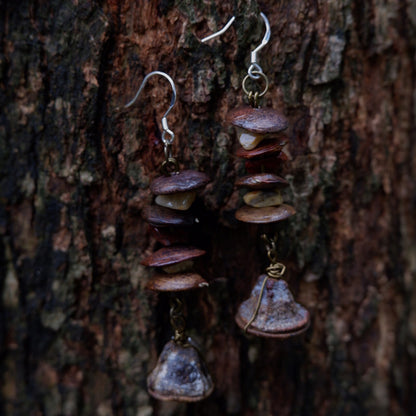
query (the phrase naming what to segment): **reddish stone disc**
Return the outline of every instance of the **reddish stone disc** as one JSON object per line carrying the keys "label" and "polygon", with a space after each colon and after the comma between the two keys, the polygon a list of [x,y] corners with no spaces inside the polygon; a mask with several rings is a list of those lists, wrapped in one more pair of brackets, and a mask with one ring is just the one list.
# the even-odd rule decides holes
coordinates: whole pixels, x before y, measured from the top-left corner
{"label": "reddish stone disc", "polygon": [[255,159],[267,157],[280,152],[281,150],[287,142],[287,138],[285,137],[279,138],[281,139],[267,140],[263,141],[260,146],[257,147],[252,150],[247,150],[242,147],[237,150],[235,154],[238,157],[246,159]]}
{"label": "reddish stone disc", "polygon": [[163,207],[156,205],[152,205],[145,208],[142,212],[142,216],[145,221],[152,225],[161,227],[166,226],[189,226],[194,224],[195,220],[194,216],[193,216],[187,212],[183,212]]}
{"label": "reddish stone disc", "polygon": [[204,255],[206,253],[204,250],[189,246],[171,246],[162,248],[153,253],[149,256],[142,260],[141,264],[148,266],[155,267],[161,267],[181,262]]}
{"label": "reddish stone disc", "polygon": [[262,134],[274,133],[278,133],[284,130],[288,127],[287,119],[279,112],[271,108],[254,108],[250,106],[243,106],[228,113],[227,118],[227,122],[235,126],[246,130],[250,132]]}
{"label": "reddish stone disc", "polygon": [[246,205],[237,210],[235,214],[236,219],[243,222],[260,224],[267,223],[271,223],[281,221],[286,219],[292,216],[296,213],[295,209],[291,205],[283,204],[278,206],[258,208],[251,207]]}
{"label": "reddish stone disc", "polygon": [[289,185],[289,183],[283,178],[277,175],[269,173],[260,173],[258,174],[254,174],[245,176],[237,179],[235,183],[237,187],[246,187],[252,189],[264,189],[282,187]]}
{"label": "reddish stone disc", "polygon": [[201,288],[209,286],[208,282],[204,279],[200,275],[196,273],[188,272],[188,273],[166,274],[168,273],[157,273],[146,283],[146,288],[154,291],[165,292],[173,292],[184,291]]}
{"label": "reddish stone disc", "polygon": [[189,234],[185,229],[178,229],[178,227],[174,230],[169,227],[156,227],[149,224],[150,233],[156,240],[158,242],[165,246],[170,246],[174,244],[184,244],[188,243],[190,239]]}
{"label": "reddish stone disc", "polygon": [[150,187],[151,192],[156,195],[164,195],[194,190],[201,187],[205,185],[209,182],[209,177],[205,173],[197,171],[191,170],[185,170],[178,173],[174,173],[169,176],[164,176],[156,178],[151,184]]}
{"label": "reddish stone disc", "polygon": [[245,161],[245,166],[247,173],[252,174],[252,173],[271,172],[279,170],[282,166],[284,162],[288,160],[287,156],[282,152],[281,152],[273,156],[261,159],[254,159]]}

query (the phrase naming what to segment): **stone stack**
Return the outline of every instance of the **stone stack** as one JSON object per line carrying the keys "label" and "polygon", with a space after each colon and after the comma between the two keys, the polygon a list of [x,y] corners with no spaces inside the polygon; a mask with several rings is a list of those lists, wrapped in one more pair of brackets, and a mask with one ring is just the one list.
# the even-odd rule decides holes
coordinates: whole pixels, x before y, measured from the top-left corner
{"label": "stone stack", "polygon": [[[246,166],[251,174],[237,179],[236,186],[247,188],[248,192],[243,197],[245,205],[236,211],[235,216],[238,220],[246,223],[263,224],[280,222],[296,214],[294,207],[284,203],[281,194],[281,189],[289,185],[285,179],[273,173],[263,172],[267,169],[275,170],[283,156],[281,152],[288,139],[282,134],[288,125],[286,118],[279,112],[269,108],[256,108],[245,106],[228,113],[227,121],[236,128],[238,139],[242,147],[236,151],[236,156],[246,159]],[[269,273],[260,275],[248,299],[241,304],[235,318],[238,325],[248,333],[259,336],[274,338],[286,338],[301,334],[309,327],[310,319],[309,312],[294,300],[286,282],[281,279],[286,268],[275,259],[269,267]]]}

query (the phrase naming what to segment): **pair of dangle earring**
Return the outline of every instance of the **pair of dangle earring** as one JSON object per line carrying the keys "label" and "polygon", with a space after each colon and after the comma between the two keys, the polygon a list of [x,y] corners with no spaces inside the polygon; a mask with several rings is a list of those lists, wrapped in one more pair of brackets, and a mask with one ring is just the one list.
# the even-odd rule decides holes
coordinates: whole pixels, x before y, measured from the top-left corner
{"label": "pair of dangle earring", "polygon": [[[287,141],[283,133],[288,127],[287,119],[279,112],[271,108],[262,108],[259,104],[260,98],[265,95],[269,87],[269,81],[257,61],[257,54],[269,41],[271,32],[269,22],[265,15],[260,13],[266,27],[266,32],[260,45],[251,52],[251,64],[245,77],[242,82],[242,88],[250,104],[231,111],[226,118],[227,122],[235,127],[240,146],[235,155],[246,160],[246,167],[250,174],[236,180],[236,186],[249,189],[243,197],[245,205],[236,211],[235,216],[239,221],[254,224],[265,224],[281,222],[293,216],[296,212],[292,206],[283,203],[281,189],[290,184],[274,172],[266,172],[267,168],[275,170],[279,158],[283,158],[282,150]],[[272,238],[262,235],[270,262],[265,274],[260,275],[248,299],[241,304],[235,318],[237,324],[246,332],[258,336],[274,338],[286,338],[300,334],[308,329],[310,322],[309,312],[294,300],[287,283],[283,278],[286,267],[277,260],[277,236]],[[225,32],[234,21],[234,16],[223,29],[203,39],[202,43],[214,38]],[[249,89],[248,84],[254,84],[261,80],[265,85],[263,90]]]}
{"label": "pair of dangle earring", "polygon": [[191,212],[191,206],[196,197],[196,192],[209,182],[209,177],[204,173],[192,170],[180,170],[178,162],[171,152],[175,135],[168,127],[167,116],[176,102],[176,89],[172,78],[164,72],[154,71],[146,75],[136,95],[125,107],[129,107],[136,101],[150,76],[158,75],[168,79],[173,91],[170,106],[161,120],[165,159],[161,167],[162,175],[151,182],[150,189],[155,196],[155,203],[145,208],[142,216],[149,224],[152,233],[163,247],[142,260],[142,264],[156,268],[156,272],[147,283],[147,288],[153,291],[170,293],[170,320],[174,333],[173,339],[165,345],[156,365],[147,380],[148,393],[159,400],[171,400],[189,402],[202,400],[211,394],[214,386],[205,364],[196,346],[186,333],[183,301],[180,296],[181,292],[209,286],[204,278],[193,270],[193,261],[203,255],[205,251],[187,244],[187,229],[195,223],[196,219]]}
{"label": "pair of dangle earring", "polygon": [[[178,230],[189,227],[196,221],[189,210],[196,196],[196,191],[208,183],[208,176],[200,172],[188,170],[180,171],[178,161],[172,156],[173,132],[168,128],[167,117],[176,100],[176,90],[173,80],[164,72],[154,71],[145,77],[135,97],[125,107],[131,106],[137,99],[149,78],[154,75],[164,76],[170,83],[173,91],[171,103],[162,120],[165,159],[161,167],[163,175],[152,182],[150,188],[155,197],[155,203],[144,210],[143,214],[158,242],[165,246],[144,259],[141,263],[158,269],[147,284],[147,288],[159,292],[171,292],[170,320],[174,331],[173,339],[165,345],[156,366],[147,379],[149,393],[157,399],[190,402],[199,401],[209,396],[213,390],[213,384],[200,353],[190,338],[186,335],[182,301],[179,296],[179,292],[209,286],[202,276],[192,271],[193,261],[206,252],[186,244]],[[246,166],[250,174],[238,179],[235,185],[249,189],[243,198],[246,205],[236,211],[236,218],[244,223],[263,224],[280,222],[294,215],[296,209],[284,203],[279,190],[288,185],[287,181],[274,173],[265,173],[265,169],[275,165],[287,140],[282,134],[289,124],[280,112],[259,106],[259,100],[268,91],[269,81],[257,61],[257,54],[267,43],[270,37],[270,25],[265,15],[261,14],[266,26],[266,34],[262,42],[251,54],[251,64],[241,86],[251,104],[230,112],[226,120],[236,128],[241,147],[235,155],[246,160]],[[241,304],[236,315],[236,323],[248,333],[264,337],[285,338],[301,334],[309,327],[310,319],[308,311],[295,301],[283,277],[286,267],[278,261],[276,237],[263,236],[270,264],[265,274],[260,275],[248,299]],[[265,86],[262,92],[247,89],[247,83],[251,81],[264,80]],[[224,29],[201,40],[207,41],[223,33],[233,23],[234,17]]]}

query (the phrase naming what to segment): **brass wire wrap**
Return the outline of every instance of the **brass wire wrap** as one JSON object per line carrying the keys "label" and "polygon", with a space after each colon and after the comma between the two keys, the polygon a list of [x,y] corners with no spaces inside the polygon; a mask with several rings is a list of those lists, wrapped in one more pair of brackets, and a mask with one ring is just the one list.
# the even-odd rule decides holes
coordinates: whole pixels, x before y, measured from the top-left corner
{"label": "brass wire wrap", "polygon": [[170,302],[170,322],[172,327],[174,331],[174,342],[181,345],[185,345],[187,343],[187,339],[185,331],[186,325],[185,318],[183,312],[183,302],[179,298],[175,296],[176,297],[171,297]]}
{"label": "brass wire wrap", "polygon": [[257,302],[255,310],[251,318],[244,327],[245,333],[249,327],[256,318],[260,307],[264,291],[265,286],[269,278],[275,279],[277,280],[283,277],[286,270],[286,266],[284,264],[277,262],[277,249],[276,245],[277,241],[277,234],[273,239],[269,239],[264,233],[261,237],[265,242],[268,257],[271,263],[266,269],[267,276],[264,278],[260,292]]}

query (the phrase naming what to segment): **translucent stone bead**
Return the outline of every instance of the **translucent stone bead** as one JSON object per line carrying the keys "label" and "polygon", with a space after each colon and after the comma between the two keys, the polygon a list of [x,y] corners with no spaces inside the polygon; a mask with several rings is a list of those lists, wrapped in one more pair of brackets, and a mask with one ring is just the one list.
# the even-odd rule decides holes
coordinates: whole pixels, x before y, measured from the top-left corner
{"label": "translucent stone bead", "polygon": [[163,195],[159,195],[155,198],[155,202],[157,205],[172,209],[183,211],[188,210],[194,201],[197,194],[193,191],[188,192],[183,192],[171,194]]}
{"label": "translucent stone bead", "polygon": [[163,267],[162,270],[169,274],[180,273],[191,270],[194,264],[194,260],[188,260],[181,262],[168,266]]}
{"label": "translucent stone bead", "polygon": [[256,208],[277,206],[282,204],[283,202],[282,196],[279,190],[276,189],[271,191],[263,190],[252,191],[245,194],[243,198],[244,202],[248,205]]}
{"label": "translucent stone bead", "polygon": [[240,128],[237,128],[237,135],[240,143],[242,147],[246,150],[251,150],[255,148],[265,137],[263,134],[256,134]]}

